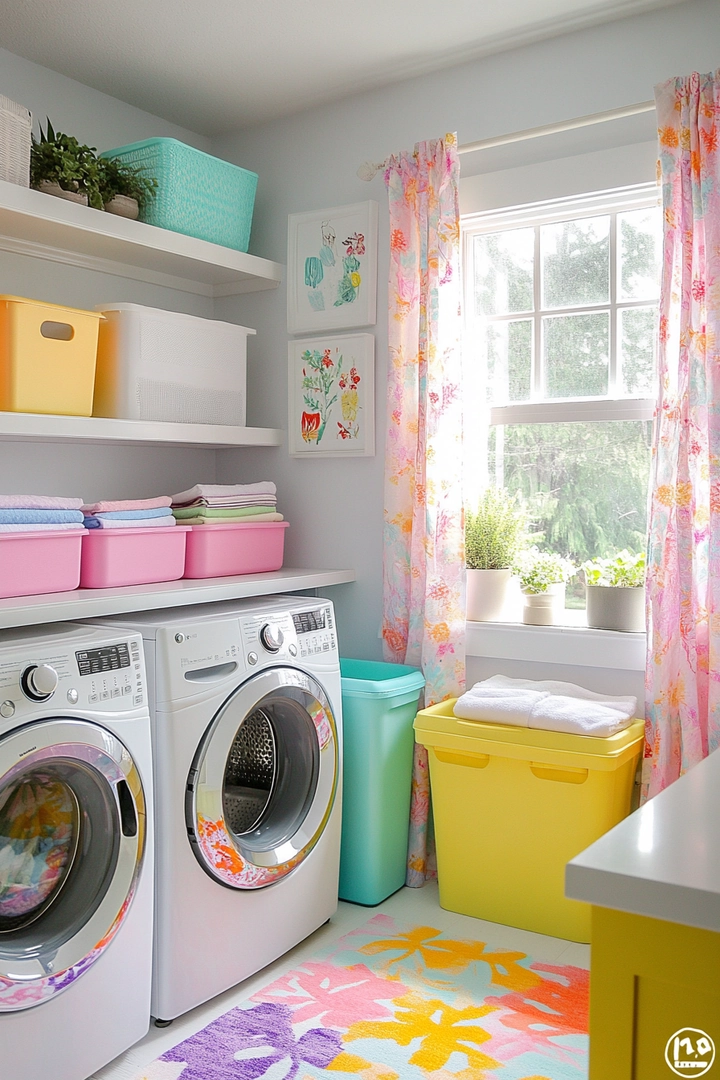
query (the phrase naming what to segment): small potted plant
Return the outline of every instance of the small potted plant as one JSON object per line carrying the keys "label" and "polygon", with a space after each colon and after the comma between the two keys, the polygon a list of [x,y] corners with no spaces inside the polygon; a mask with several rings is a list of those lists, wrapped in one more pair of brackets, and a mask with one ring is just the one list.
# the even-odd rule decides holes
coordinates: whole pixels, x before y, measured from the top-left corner
{"label": "small potted plant", "polygon": [[99,161],[100,173],[100,193],[104,209],[108,212],[134,220],[138,218],[140,210],[146,206],[156,196],[158,185],[157,179],[147,175],[142,167],[123,163],[120,159],[100,157]]}
{"label": "small potted plant", "polygon": [[635,554],[625,550],[611,557],[586,561],[582,567],[585,579],[587,616],[588,627],[629,632],[643,632],[645,628],[645,591],[644,587],[646,562],[644,553]]}
{"label": "small potted plant", "polygon": [[566,583],[576,574],[577,570],[573,562],[554,553],[539,551],[535,546],[518,555],[514,569],[519,578],[524,601],[523,614],[523,622],[532,625],[551,625],[557,622],[564,608]]}
{"label": "small potted plant", "polygon": [[31,186],[48,194],[102,210],[102,202],[99,188],[100,168],[95,149],[79,142],[75,137],[55,132],[48,117],[45,133],[41,127],[39,140],[32,136],[30,174]]}
{"label": "small potted plant", "polygon": [[502,612],[511,575],[511,568],[519,550],[526,542],[528,520],[526,509],[519,499],[503,489],[487,488],[474,511],[467,510],[465,522],[465,553],[467,572],[467,619],[471,621],[487,621],[499,618]]}

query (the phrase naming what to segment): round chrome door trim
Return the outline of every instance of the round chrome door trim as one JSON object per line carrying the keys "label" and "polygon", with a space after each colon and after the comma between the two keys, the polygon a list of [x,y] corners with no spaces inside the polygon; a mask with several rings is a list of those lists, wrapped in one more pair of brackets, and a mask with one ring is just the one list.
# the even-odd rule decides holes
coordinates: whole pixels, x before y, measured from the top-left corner
{"label": "round chrome door trim", "polygon": [[[127,748],[113,733],[88,720],[49,718],[18,728],[0,740],[0,791],[35,768],[64,766],[86,771],[107,797],[107,805],[113,808],[117,838],[117,853],[107,886],[89,916],[70,936],[43,952],[42,948],[19,949],[15,955],[10,945],[13,932],[0,935],[0,1014],[29,1008],[40,1004],[67,988],[95,964],[113,939],[125,919],[135,894],[145,852],[147,823],[145,797],[139,772]],[[119,786],[131,796],[136,827],[133,835],[123,829],[121,792]],[[33,928],[41,928],[45,916],[51,909],[55,917],[62,907],[64,886],[55,903],[49,904],[31,924]]]}
{"label": "round chrome door trim", "polygon": [[[199,746],[188,778],[186,798],[186,823],[194,853],[203,869],[214,879],[227,886],[238,889],[261,889],[284,877],[303,861],[320,839],[332,811],[338,786],[339,768],[339,751],[337,727],[331,706],[324,691],[314,678],[295,668],[271,667],[253,675],[226,699],[208,728]],[[279,700],[287,690],[297,706],[301,706],[312,725],[317,766],[315,783],[309,807],[292,835],[267,850],[250,850],[227,824],[223,800],[225,769],[233,742],[244,720],[256,710],[269,708],[267,700]]]}

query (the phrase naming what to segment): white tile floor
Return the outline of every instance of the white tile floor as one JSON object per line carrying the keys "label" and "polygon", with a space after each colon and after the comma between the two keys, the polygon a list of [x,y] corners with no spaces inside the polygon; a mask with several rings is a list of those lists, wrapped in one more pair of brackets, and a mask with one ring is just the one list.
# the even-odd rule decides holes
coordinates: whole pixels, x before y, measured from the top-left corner
{"label": "white tile floor", "polygon": [[587,946],[483,921],[440,909],[436,884],[429,883],[422,889],[402,889],[376,908],[367,908],[341,902],[336,914],[328,923],[286,955],[241,984],[179,1018],[169,1028],[159,1029],[152,1026],[144,1039],[97,1073],[89,1080],[133,1080],[142,1068],[172,1046],[186,1038],[258,990],[344,934],[360,926],[378,913],[388,914],[404,925],[430,925],[457,936],[486,941],[499,947],[519,949],[538,961],[589,967],[591,949]]}

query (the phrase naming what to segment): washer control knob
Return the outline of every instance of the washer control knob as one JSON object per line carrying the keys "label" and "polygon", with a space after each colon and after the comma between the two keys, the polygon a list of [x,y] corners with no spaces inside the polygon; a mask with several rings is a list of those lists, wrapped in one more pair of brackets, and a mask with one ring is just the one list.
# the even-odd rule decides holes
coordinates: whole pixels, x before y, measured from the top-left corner
{"label": "washer control knob", "polygon": [[256,665],[258,661],[258,655],[254,652],[249,652],[247,656],[248,663],[252,666]]}
{"label": "washer control knob", "polygon": [[185,635],[181,633],[176,633],[175,636],[175,642],[179,644],[183,643],[185,640]]}
{"label": "washer control knob", "polygon": [[289,651],[290,655],[294,657],[297,656],[297,648],[294,644],[290,644],[289,649]]}
{"label": "washer control knob", "polygon": [[259,634],[260,640],[265,649],[271,653],[275,653],[279,651],[284,641],[284,636],[282,630],[278,627],[271,624],[265,624],[261,629]]}
{"label": "washer control knob", "polygon": [[22,674],[20,684],[23,691],[27,697],[34,701],[46,701],[53,695],[57,687],[59,680],[58,672],[50,665],[43,664],[27,667]]}
{"label": "washer control knob", "polygon": [[14,702],[10,700],[5,700],[0,706],[0,715],[4,718],[9,718],[13,716],[15,712],[15,706]]}
{"label": "washer control knob", "polygon": [[78,690],[72,688],[67,691],[67,699],[69,703],[73,705],[77,704],[79,697]]}

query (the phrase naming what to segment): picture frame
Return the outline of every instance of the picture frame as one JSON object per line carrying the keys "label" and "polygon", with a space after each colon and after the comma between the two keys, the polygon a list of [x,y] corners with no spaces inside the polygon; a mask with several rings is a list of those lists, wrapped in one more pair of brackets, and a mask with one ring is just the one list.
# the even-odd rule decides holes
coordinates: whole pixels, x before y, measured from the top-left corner
{"label": "picture frame", "polygon": [[299,339],[289,342],[288,351],[289,375],[289,402],[288,447],[290,456],[298,458],[316,458],[373,456],[375,452],[374,423],[374,336],[370,334],[336,335],[331,334],[311,339]]}
{"label": "picture frame", "polygon": [[288,224],[287,297],[287,324],[289,333],[321,332],[373,325],[376,321],[378,206],[377,202],[370,201],[317,211],[289,215]]}

